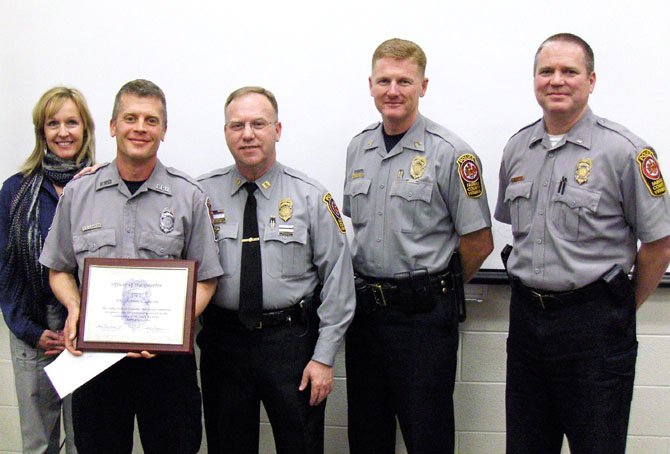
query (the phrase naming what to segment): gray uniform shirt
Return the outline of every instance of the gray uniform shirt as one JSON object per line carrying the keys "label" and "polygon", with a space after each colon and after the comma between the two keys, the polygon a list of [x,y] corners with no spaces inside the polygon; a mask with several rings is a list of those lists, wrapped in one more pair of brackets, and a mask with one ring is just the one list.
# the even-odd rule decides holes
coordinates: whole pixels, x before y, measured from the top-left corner
{"label": "gray uniform shirt", "polygon": [[85,257],[121,258],[186,259],[199,261],[197,279],[201,281],[219,276],[222,272],[217,253],[217,248],[209,218],[205,195],[196,183],[184,174],[174,169],[165,167],[158,161],[151,175],[132,196],[118,173],[116,160],[93,173],[66,184],[58,205],[51,229],[46,239],[40,261],[45,266],[55,270],[73,273],[78,271],[81,283]]}
{"label": "gray uniform shirt", "polygon": [[385,147],[381,123],[372,125],[353,138],[348,148],[344,189],[343,213],[351,218],[355,234],[352,247],[354,268],[357,272],[370,277],[391,278],[398,273],[424,268],[431,274],[447,269],[452,253],[459,245],[459,235],[464,235],[491,226],[490,214],[481,174],[482,169],[478,158],[469,146],[452,132],[420,115],[416,121],[388,154]]}
{"label": "gray uniform shirt", "polygon": [[596,280],[616,263],[629,272],[636,258],[637,241],[650,242],[670,235],[670,202],[652,149],[642,140],[620,125],[596,116],[589,110],[555,147],[551,145],[542,120],[523,129],[511,138],[504,150],[499,178],[499,189],[495,219],[512,225],[514,248],[508,262],[508,271],[528,286],[544,290],[563,291],[582,287]]}
{"label": "gray uniform shirt", "polygon": [[[315,291],[319,282],[323,283],[321,294],[322,303],[317,312],[320,320],[319,336],[312,359],[331,366],[355,310],[355,298],[351,260],[343,224],[338,210],[329,193],[316,181],[276,162],[271,169],[256,182],[259,188],[256,192],[263,275],[263,310],[274,310],[292,306]],[[217,291],[211,303],[230,310],[239,310],[240,272],[244,208],[248,192],[241,187],[247,181],[233,165],[199,177],[200,184],[211,199],[212,219],[217,238],[224,275],[220,277]]]}

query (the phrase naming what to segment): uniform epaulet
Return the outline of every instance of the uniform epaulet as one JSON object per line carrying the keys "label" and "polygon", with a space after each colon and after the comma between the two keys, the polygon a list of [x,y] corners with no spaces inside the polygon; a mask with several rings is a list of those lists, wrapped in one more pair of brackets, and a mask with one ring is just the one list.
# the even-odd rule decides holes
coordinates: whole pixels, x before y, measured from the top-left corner
{"label": "uniform epaulet", "polygon": [[540,118],[532,123],[525,126],[518,130],[512,137],[513,137],[524,131],[529,128],[533,127],[539,123],[542,119]]}
{"label": "uniform epaulet", "polygon": [[369,131],[371,131],[376,129],[383,123],[379,122],[377,122],[370,125],[365,128],[359,133],[354,136],[355,137],[359,136]]}
{"label": "uniform epaulet", "polygon": [[304,173],[300,171],[287,166],[283,166],[284,172],[285,174],[302,181],[320,190],[323,190],[323,186],[316,180],[308,176]]}
{"label": "uniform epaulet", "polygon": [[201,181],[214,177],[224,175],[230,173],[234,167],[235,166],[228,166],[228,167],[216,169],[201,175],[196,178],[196,181]]}
{"label": "uniform epaulet", "polygon": [[171,167],[166,167],[166,172],[172,175],[180,178],[188,182],[199,189],[200,189],[200,187],[197,183],[191,176],[184,172],[178,169]]}
{"label": "uniform epaulet", "polygon": [[107,163],[102,163],[93,171],[89,173],[87,173],[78,177],[79,178],[77,179],[86,177],[90,175],[94,175],[100,171],[102,169],[108,166],[109,166],[110,162],[105,162]]}
{"label": "uniform epaulet", "polygon": [[640,138],[634,134],[626,127],[618,123],[608,120],[604,118],[598,118],[596,122],[599,126],[614,132],[624,138],[632,144],[635,149],[649,148],[648,144]]}
{"label": "uniform epaulet", "polygon": [[426,124],[425,131],[434,136],[438,137],[447,142],[451,143],[456,135],[447,128],[433,121],[426,119]]}

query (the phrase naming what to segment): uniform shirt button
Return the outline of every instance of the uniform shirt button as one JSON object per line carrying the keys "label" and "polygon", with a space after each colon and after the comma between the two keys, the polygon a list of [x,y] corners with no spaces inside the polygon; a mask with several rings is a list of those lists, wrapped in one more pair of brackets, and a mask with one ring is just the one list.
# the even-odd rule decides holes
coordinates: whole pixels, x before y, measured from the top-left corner
{"label": "uniform shirt button", "polygon": [[447,294],[449,290],[446,288],[442,288],[442,292],[446,294],[446,292]]}
{"label": "uniform shirt button", "polygon": [[573,207],[577,206],[576,205],[576,203],[574,200],[570,202],[570,206]]}
{"label": "uniform shirt button", "polygon": [[553,158],[554,157],[554,153],[552,152],[551,152],[548,154],[549,158]]}
{"label": "uniform shirt button", "polygon": [[542,239],[536,239],[536,243],[538,244],[542,244]]}
{"label": "uniform shirt button", "polygon": [[545,182],[544,180],[543,185],[545,188],[548,184],[548,182],[546,181]]}
{"label": "uniform shirt button", "polygon": [[376,241],[378,243],[382,242],[381,241],[381,238],[377,238]]}
{"label": "uniform shirt button", "polygon": [[96,243],[92,243],[91,247],[92,245],[92,248],[96,248],[97,247]]}
{"label": "uniform shirt button", "polygon": [[534,270],[535,274],[540,274],[541,272],[542,271],[538,268],[537,268]]}
{"label": "uniform shirt button", "polygon": [[165,253],[165,248],[161,247],[159,250],[160,253],[163,254]]}
{"label": "uniform shirt button", "polygon": [[127,233],[131,233],[131,228],[127,228],[126,231]]}
{"label": "uniform shirt button", "polygon": [[384,184],[380,184],[380,189],[384,189],[385,187],[385,185]]}
{"label": "uniform shirt button", "polygon": [[379,216],[382,216],[383,213],[380,211],[377,213]]}
{"label": "uniform shirt button", "polygon": [[538,214],[541,215],[545,214],[544,213],[544,210],[539,210]]}
{"label": "uniform shirt button", "polygon": [[411,196],[414,194],[411,192],[410,191],[408,195]]}

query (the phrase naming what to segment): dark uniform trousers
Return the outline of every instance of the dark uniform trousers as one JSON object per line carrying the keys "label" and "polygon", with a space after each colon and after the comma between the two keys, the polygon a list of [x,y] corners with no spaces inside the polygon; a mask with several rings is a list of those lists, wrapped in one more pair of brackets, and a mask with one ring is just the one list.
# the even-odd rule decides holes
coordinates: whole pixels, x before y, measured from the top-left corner
{"label": "dark uniform trousers", "polygon": [[348,433],[351,454],[395,454],[396,419],[397,415],[405,444],[410,454],[445,454],[454,450],[454,424],[453,395],[457,358],[458,336],[458,315],[452,292],[433,296],[437,302],[430,311],[412,313],[392,308],[377,307],[368,312],[359,301],[354,319],[346,334],[346,358],[348,405]]}
{"label": "dark uniform trousers", "polygon": [[632,286],[629,294],[616,296],[607,291],[589,301],[543,309],[539,302],[513,284],[510,312],[510,327],[507,345],[507,386],[506,390],[507,454],[534,453],[560,453],[564,433],[567,437],[571,454],[624,454],[625,448],[637,353],[635,306]]}
{"label": "dark uniform trousers", "polygon": [[195,359],[193,355],[174,355],[160,354],[151,359],[141,359],[125,358],[100,374],[73,393],[73,420],[76,447],[80,454],[98,453],[120,454],[132,452],[134,426],[136,414],[143,449],[146,454],[171,453],[178,454],[197,453],[200,447],[202,433],[200,392],[197,382]]}
{"label": "dark uniform trousers", "polygon": [[201,373],[207,443],[209,453],[257,454],[259,449],[260,402],[262,401],[271,422],[277,454],[323,454],[325,401],[317,406],[309,406],[310,387],[303,391],[298,390],[304,368],[312,358],[318,335],[318,318],[314,309],[304,312],[302,317],[294,317],[290,323],[250,331],[237,321],[222,322],[214,313],[223,310],[210,305],[204,313],[203,330],[198,337],[198,343],[201,349]]}

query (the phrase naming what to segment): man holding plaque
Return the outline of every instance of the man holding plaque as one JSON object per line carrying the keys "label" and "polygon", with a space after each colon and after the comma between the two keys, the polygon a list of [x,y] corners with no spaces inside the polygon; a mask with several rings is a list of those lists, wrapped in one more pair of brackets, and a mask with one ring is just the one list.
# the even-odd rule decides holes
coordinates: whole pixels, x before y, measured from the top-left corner
{"label": "man holding plaque", "polygon": [[[93,174],[85,176],[66,186],[39,261],[50,269],[50,284],[57,298],[69,310],[64,332],[66,349],[79,356],[74,343],[80,311],[80,296],[77,281],[82,282],[85,257],[135,259],[136,258],[197,260],[196,315],[201,313],[215,291],[217,277],[223,273],[216,254],[216,245],[209,220],[206,198],[196,183],[177,170],[165,167],[157,158],[158,147],[164,139],[167,127],[166,98],[159,87],[147,80],[135,80],[124,85],[116,96],[110,127],[111,135],[117,139],[117,158]],[[134,419],[136,415],[144,452],[179,453],[194,453],[199,450],[201,439],[201,410],[194,355],[156,355],[143,351],[131,354],[78,389],[73,396],[73,414],[76,444],[80,453],[128,453],[132,452]],[[135,328],[145,322],[138,310],[146,307],[152,283],[140,278],[123,284],[123,319]]]}
{"label": "man holding plaque", "polygon": [[207,174],[198,180],[212,201],[212,221],[219,245],[224,274],[219,280],[217,293],[203,315],[203,330],[197,339],[201,349],[201,372],[208,448],[211,453],[258,454],[260,402],[264,403],[275,436],[276,452],[298,454],[321,454],[323,450],[325,400],[332,388],[334,358],[355,309],[353,274],[344,225],[332,196],[317,182],[301,173],[276,162],[276,146],[282,131],[276,99],[272,93],[260,87],[243,87],[230,94],[225,105],[225,138],[236,164]]}

